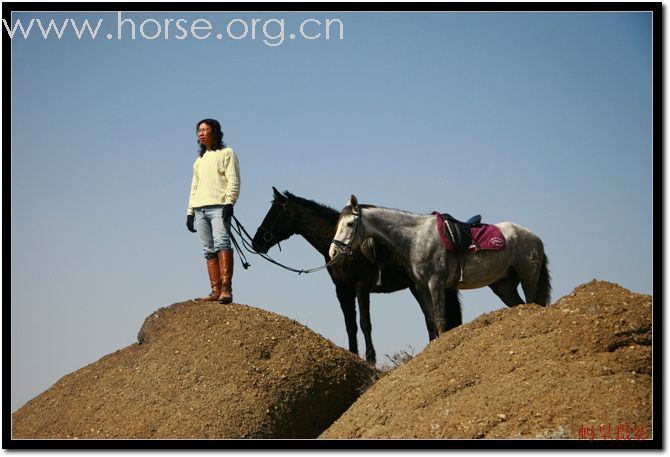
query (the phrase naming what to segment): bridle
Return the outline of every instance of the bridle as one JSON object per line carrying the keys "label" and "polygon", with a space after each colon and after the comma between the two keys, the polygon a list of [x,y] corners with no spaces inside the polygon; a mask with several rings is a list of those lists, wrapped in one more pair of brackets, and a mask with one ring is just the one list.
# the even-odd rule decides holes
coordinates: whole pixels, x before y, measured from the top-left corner
{"label": "bridle", "polygon": [[[276,261],[266,254],[256,251],[253,245],[253,239],[234,214],[232,218],[236,224],[232,228],[240,237],[243,246],[249,252],[258,255],[268,261],[287,270],[300,274],[305,273],[310,273],[326,269],[342,260],[344,256],[339,253],[335,257],[325,264],[311,269],[298,269],[284,265]],[[269,230],[261,226],[260,228],[265,232],[263,238],[266,242],[277,238],[273,231],[277,224],[279,217],[277,217]],[[243,266],[246,270],[250,265],[243,255],[235,238],[231,231],[231,241],[235,244],[237,251],[241,258]],[[274,202],[273,200],[272,204],[281,204],[282,206],[280,215],[287,212],[286,203]],[[347,249],[350,250],[351,242]],[[279,247],[279,241],[277,243]]]}
{"label": "bridle", "polygon": [[[279,222],[282,215],[288,212],[285,202],[281,202],[273,201],[272,204],[275,205],[281,205],[280,213],[274,220],[270,229],[268,229],[262,226],[258,229],[263,231],[263,240],[267,242],[271,242],[275,239],[279,240],[275,234],[274,235],[274,230]],[[278,241],[276,242],[281,252],[281,246]]]}
{"label": "bridle", "polygon": [[333,239],[332,242],[341,252],[346,254],[350,256],[353,254],[352,247],[354,242],[359,235],[362,237],[362,209],[359,205],[358,210],[358,214],[352,211],[352,216],[357,216],[355,219],[355,223],[351,239],[347,244],[339,240]]}

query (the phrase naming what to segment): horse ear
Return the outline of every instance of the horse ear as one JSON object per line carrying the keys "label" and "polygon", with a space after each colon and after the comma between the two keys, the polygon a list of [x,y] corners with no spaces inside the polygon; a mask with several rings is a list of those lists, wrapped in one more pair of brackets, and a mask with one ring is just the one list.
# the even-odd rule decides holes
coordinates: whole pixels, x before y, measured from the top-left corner
{"label": "horse ear", "polygon": [[284,200],[285,198],[274,186],[272,187],[275,201],[277,201],[279,202]]}
{"label": "horse ear", "polygon": [[356,209],[358,206],[358,202],[356,196],[352,194],[349,200],[349,205],[353,208],[351,209]]}

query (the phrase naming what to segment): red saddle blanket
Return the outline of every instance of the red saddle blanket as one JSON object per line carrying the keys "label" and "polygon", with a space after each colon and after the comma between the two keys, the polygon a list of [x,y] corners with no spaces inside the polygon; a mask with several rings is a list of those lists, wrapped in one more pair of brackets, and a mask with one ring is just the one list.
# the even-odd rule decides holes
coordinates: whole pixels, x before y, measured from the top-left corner
{"label": "red saddle blanket", "polygon": [[[499,250],[504,249],[506,245],[506,241],[501,231],[497,226],[489,224],[479,224],[471,228],[470,232],[473,241],[469,247],[469,252],[476,252],[480,250]],[[456,252],[448,234],[445,220],[441,214],[437,212],[436,217],[437,231],[440,238],[446,249],[451,252]]]}

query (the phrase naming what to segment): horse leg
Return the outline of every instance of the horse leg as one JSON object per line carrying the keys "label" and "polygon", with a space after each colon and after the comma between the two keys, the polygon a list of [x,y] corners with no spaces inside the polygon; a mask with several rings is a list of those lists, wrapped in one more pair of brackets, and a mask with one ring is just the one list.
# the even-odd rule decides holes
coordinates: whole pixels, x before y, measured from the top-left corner
{"label": "horse leg", "polygon": [[523,299],[519,296],[517,289],[519,282],[518,278],[514,270],[510,269],[506,277],[496,282],[489,285],[492,290],[509,308],[524,303]]}
{"label": "horse leg", "polygon": [[438,276],[434,276],[428,281],[427,295],[427,299],[429,299],[432,304],[435,324],[438,337],[447,330],[446,324],[445,301],[445,292],[444,281],[440,280]]}
{"label": "horse leg", "polygon": [[373,365],[376,365],[376,353],[373,345],[371,336],[372,328],[370,314],[370,291],[359,284],[356,289],[356,294],[360,312],[360,326],[365,339],[366,349],[365,357],[367,362]]}
{"label": "horse leg", "polygon": [[358,355],[357,334],[358,330],[356,320],[355,297],[355,292],[353,288],[342,284],[336,284],[336,294],[340,304],[344,317],[349,344],[349,351],[357,355]]}
{"label": "horse leg", "polygon": [[445,289],[445,309],[446,329],[447,331],[459,326],[462,324],[462,312],[458,289]]}
{"label": "horse leg", "polygon": [[431,341],[437,337],[437,334],[433,318],[432,313],[429,307],[425,306],[424,302],[420,298],[416,289],[414,283],[409,285],[410,291],[419,304],[424,317],[429,337],[429,341]]}

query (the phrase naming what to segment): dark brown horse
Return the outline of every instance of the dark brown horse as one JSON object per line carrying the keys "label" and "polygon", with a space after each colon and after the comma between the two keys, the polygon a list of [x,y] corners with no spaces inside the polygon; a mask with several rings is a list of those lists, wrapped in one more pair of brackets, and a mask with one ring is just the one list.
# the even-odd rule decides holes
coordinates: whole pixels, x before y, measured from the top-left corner
{"label": "dark brown horse", "polygon": [[[415,287],[401,266],[395,265],[388,249],[378,243],[374,248],[374,254],[362,251],[360,246],[350,254],[328,268],[344,317],[351,352],[358,354],[357,330],[355,302],[357,298],[360,311],[360,325],[366,342],[366,361],[376,364],[376,355],[371,336],[370,305],[370,293],[388,293],[408,288],[417,299]],[[283,195],[273,187],[274,197],[271,207],[254,235],[252,245],[255,250],[262,253],[267,253],[271,247],[295,234],[300,235],[320,253],[326,262],[330,260],[328,252],[335,231],[340,212],[331,208],[291,194],[287,190]],[[462,324],[461,308],[458,291],[454,289],[446,289],[445,312],[448,330]],[[432,310],[422,308],[430,341],[437,336]],[[374,259],[382,259],[379,263]]]}

